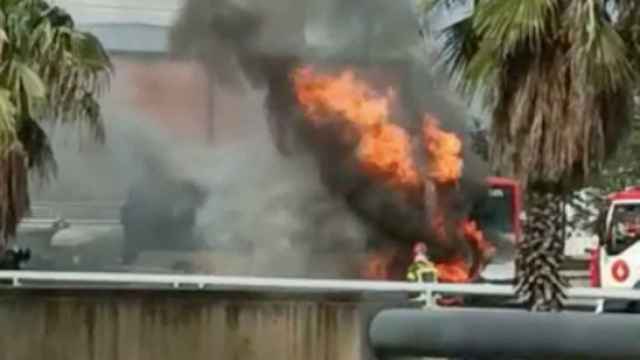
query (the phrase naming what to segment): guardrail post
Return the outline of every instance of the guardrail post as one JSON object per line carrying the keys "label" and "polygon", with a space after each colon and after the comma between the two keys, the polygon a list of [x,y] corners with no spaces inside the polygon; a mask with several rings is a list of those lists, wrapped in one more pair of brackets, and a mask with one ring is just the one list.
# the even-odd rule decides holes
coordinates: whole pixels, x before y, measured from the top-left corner
{"label": "guardrail post", "polygon": [[428,287],[425,294],[426,296],[426,301],[425,308],[433,308],[435,302],[434,300],[434,296],[433,291],[431,287]]}

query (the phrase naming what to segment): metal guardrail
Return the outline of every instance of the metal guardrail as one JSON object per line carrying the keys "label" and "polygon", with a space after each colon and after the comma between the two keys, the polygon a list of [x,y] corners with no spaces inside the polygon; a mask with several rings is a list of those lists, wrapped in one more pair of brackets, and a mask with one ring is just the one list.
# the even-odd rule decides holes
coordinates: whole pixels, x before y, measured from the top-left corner
{"label": "metal guardrail", "polygon": [[116,219],[75,219],[53,218],[26,218],[18,225],[26,228],[29,227],[38,227],[36,228],[52,227],[57,221],[62,221],[72,226],[121,226],[120,220]]}
{"label": "metal guardrail", "polygon": [[55,202],[49,201],[47,202],[34,202],[31,206],[33,212],[42,212],[51,213],[58,209],[67,210],[71,209],[80,210],[101,210],[118,211],[125,201],[103,202]]}
{"label": "metal guardrail", "polygon": [[101,218],[105,217],[110,218],[118,218],[120,209],[124,202],[122,201],[117,201],[113,202],[39,202],[33,203],[31,207],[32,213],[31,219],[52,218],[58,217],[65,218],[93,218],[91,217]]}
{"label": "metal guardrail", "polygon": [[[21,271],[0,271],[0,281],[4,280],[12,287],[51,287],[55,286],[84,288],[93,287],[132,289],[137,287],[156,290],[170,289],[231,290],[289,292],[344,292],[367,293],[413,293],[420,292],[428,294],[494,296],[515,297],[514,288],[510,286],[479,284],[438,284],[376,281],[299,279],[195,275],[176,275],[129,273],[97,273]],[[570,299],[607,300],[640,300],[640,290],[581,288],[571,288],[566,292]]]}

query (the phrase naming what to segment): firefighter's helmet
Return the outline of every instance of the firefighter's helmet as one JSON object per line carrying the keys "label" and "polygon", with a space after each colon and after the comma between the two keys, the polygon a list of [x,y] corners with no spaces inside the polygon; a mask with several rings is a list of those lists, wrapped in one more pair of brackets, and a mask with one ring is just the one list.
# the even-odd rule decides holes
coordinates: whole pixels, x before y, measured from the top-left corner
{"label": "firefighter's helmet", "polygon": [[427,247],[425,243],[424,242],[420,242],[415,244],[413,250],[414,254],[419,254],[417,253],[426,254],[427,250]]}
{"label": "firefighter's helmet", "polygon": [[423,261],[423,262],[427,262],[428,261],[427,256],[427,251],[428,249],[425,243],[421,242],[415,244],[413,249],[414,257],[414,262]]}

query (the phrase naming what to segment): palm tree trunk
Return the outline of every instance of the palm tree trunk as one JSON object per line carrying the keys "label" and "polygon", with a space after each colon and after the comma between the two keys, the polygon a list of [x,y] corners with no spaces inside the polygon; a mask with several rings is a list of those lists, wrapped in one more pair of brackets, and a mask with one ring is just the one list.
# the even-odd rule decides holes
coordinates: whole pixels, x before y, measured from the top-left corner
{"label": "palm tree trunk", "polygon": [[519,252],[516,261],[517,293],[531,311],[558,311],[562,309],[564,300],[566,299],[565,290],[568,284],[559,271],[563,259],[564,225],[563,216],[563,196],[561,191],[538,191],[532,190],[529,194],[527,216],[524,226],[524,238],[519,248]]}
{"label": "palm tree trunk", "polygon": [[14,143],[0,159],[0,254],[4,254],[7,242],[11,239],[15,237],[18,225],[24,216],[28,213],[30,204],[28,192],[27,163],[27,155],[22,147],[19,143]]}

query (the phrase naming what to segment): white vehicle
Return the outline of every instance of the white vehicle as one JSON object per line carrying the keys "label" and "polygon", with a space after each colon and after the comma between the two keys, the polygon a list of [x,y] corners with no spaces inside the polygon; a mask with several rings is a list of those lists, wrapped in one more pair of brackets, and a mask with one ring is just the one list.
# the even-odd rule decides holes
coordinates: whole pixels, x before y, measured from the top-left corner
{"label": "white vehicle", "polygon": [[640,288],[640,187],[627,189],[608,196],[608,205],[601,215],[599,233],[600,243],[592,258],[591,269],[591,285],[609,288]]}

